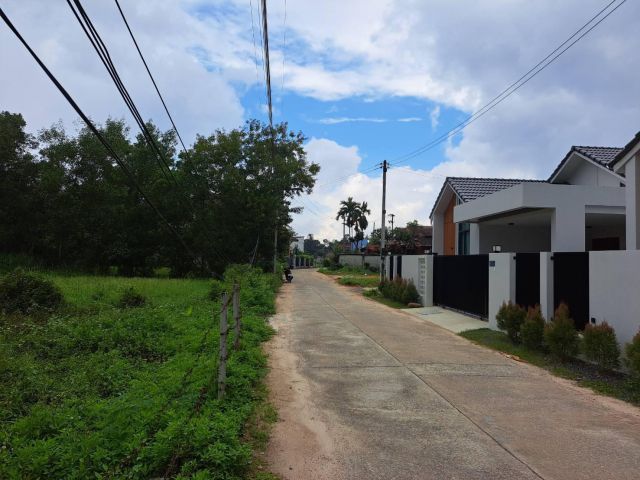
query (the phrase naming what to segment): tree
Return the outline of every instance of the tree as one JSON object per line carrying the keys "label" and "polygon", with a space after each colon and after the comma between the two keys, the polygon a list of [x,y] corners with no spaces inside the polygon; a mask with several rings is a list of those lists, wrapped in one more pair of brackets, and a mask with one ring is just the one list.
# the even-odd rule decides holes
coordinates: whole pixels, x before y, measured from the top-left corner
{"label": "tree", "polygon": [[344,200],[340,202],[340,207],[337,213],[336,220],[342,219],[344,224],[348,227],[348,238],[351,239],[352,235],[352,229],[355,225],[357,221],[359,214],[359,205],[352,197],[348,197],[346,201]]}

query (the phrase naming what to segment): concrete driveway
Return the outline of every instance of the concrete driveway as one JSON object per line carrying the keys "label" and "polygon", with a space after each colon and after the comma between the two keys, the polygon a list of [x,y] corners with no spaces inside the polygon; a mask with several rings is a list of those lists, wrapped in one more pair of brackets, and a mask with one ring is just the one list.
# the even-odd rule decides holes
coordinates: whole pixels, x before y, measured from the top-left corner
{"label": "concrete driveway", "polygon": [[640,409],[595,394],[529,366],[473,344],[429,322],[367,300],[353,290],[336,285],[333,280],[313,271],[297,271],[293,284],[283,285],[273,323],[278,333],[268,346],[271,369],[268,380],[272,397],[280,416],[266,454],[273,472],[286,479],[640,479]]}

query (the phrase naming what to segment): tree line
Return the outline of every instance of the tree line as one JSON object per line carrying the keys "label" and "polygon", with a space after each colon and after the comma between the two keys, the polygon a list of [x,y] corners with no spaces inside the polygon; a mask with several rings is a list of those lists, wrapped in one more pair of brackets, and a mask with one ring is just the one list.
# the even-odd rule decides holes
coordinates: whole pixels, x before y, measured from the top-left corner
{"label": "tree line", "polygon": [[[244,126],[228,131],[219,130],[208,136],[197,136],[195,143],[185,152],[178,152],[175,132],[161,131],[150,121],[147,126],[168,163],[169,171],[163,170],[142,135],[133,136],[123,120],[108,119],[99,129],[130,169],[133,180],[125,175],[95,136],[86,127],[69,134],[60,122],[34,135],[28,134],[22,114],[0,112],[0,253],[26,254],[49,266],[62,266],[99,272],[115,269],[122,275],[147,275],[159,267],[169,267],[175,276],[191,273],[222,272],[228,263],[246,263],[252,259],[265,266],[273,260],[276,229],[280,256],[286,255],[292,233],[289,225],[296,210],[290,203],[295,196],[311,192],[320,166],[306,160],[303,133],[290,131],[286,123],[270,127],[257,120],[248,121]],[[136,182],[175,230],[170,232],[134,187]]]}

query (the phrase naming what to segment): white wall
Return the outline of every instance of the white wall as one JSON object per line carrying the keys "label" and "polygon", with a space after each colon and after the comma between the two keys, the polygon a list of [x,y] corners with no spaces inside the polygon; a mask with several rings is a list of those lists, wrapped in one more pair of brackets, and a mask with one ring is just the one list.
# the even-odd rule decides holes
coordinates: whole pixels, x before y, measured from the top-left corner
{"label": "white wall", "polygon": [[356,267],[364,267],[364,264],[367,263],[372,267],[379,270],[380,262],[380,257],[377,255],[349,254],[340,254],[338,261],[340,265],[346,265]]}
{"label": "white wall", "polygon": [[581,162],[579,167],[577,168],[567,176],[566,180],[569,184],[576,185],[607,186],[612,187],[619,187],[621,179],[612,173],[585,160]]}
{"label": "white wall", "polygon": [[[420,296],[420,302],[425,306],[429,306],[433,305],[433,255],[402,255],[402,271],[401,278],[412,281],[416,287]],[[398,259],[400,255],[393,255],[394,259],[393,264],[394,264],[393,275],[395,279],[398,275]],[[390,278],[390,255],[386,260],[386,278]]]}
{"label": "white wall", "polygon": [[500,245],[503,252],[532,252],[549,251],[551,248],[551,238],[550,227],[544,226],[533,226],[529,227],[521,226],[486,225],[482,224],[478,224],[479,230],[479,253],[483,254],[492,252],[493,245]]}
{"label": "white wall", "polygon": [[627,180],[626,193],[626,245],[629,250],[636,250],[640,249],[640,158],[640,152],[625,165],[625,175]]}
{"label": "white wall", "polygon": [[501,305],[505,302],[515,302],[515,261],[513,253],[491,253],[489,256],[489,297],[488,320],[489,328],[497,329],[496,315]]}
{"label": "white wall", "polygon": [[623,344],[630,341],[640,328],[640,251],[606,251],[606,252],[589,252],[589,303],[590,317],[595,318],[598,323],[606,320],[615,329],[619,342]]}

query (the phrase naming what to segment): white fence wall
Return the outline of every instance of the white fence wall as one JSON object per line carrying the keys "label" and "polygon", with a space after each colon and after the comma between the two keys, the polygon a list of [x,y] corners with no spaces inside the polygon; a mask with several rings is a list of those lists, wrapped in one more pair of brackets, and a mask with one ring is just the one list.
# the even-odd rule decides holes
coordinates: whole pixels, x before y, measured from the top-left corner
{"label": "white fence wall", "polygon": [[489,256],[489,295],[488,324],[489,328],[497,329],[496,315],[501,305],[506,302],[515,302],[515,261],[513,253],[491,253]]}
{"label": "white fence wall", "polygon": [[365,263],[376,269],[379,269],[380,263],[380,257],[376,255],[352,254],[339,254],[339,264],[341,265],[357,267],[365,267]]}
{"label": "white fence wall", "polygon": [[619,342],[623,344],[630,341],[640,328],[640,250],[627,250],[625,251],[606,251],[589,253],[589,265],[590,277],[589,281],[590,315],[598,323],[606,320],[615,330]]}
{"label": "white fence wall", "polygon": [[[398,258],[402,256],[402,272],[401,277],[407,280],[411,280],[414,284],[420,295],[420,301],[424,307],[433,305],[433,255],[393,255],[393,277],[398,277]],[[387,279],[390,278],[390,255],[385,258],[386,263],[385,274]]]}

